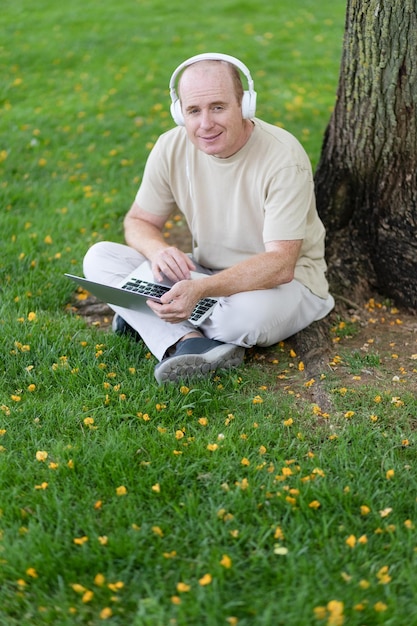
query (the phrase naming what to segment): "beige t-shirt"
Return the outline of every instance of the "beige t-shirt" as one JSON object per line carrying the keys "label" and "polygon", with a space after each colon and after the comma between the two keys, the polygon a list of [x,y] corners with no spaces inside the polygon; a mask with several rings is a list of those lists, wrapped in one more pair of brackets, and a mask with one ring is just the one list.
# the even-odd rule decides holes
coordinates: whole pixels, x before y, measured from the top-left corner
{"label": "beige t-shirt", "polygon": [[137,204],[145,211],[168,218],[173,211],[181,211],[185,217],[193,237],[194,246],[193,255],[201,265],[216,270],[225,268],[265,251],[265,243],[277,240],[303,239],[303,243],[295,271],[295,278],[320,297],[327,298],[328,286],[325,276],[324,243],[325,229],[316,211],[312,170],[308,157],[299,142],[287,131],[255,118],[253,132],[244,147],[231,157],[223,159],[208,155],[199,150],[189,141],[184,127],[177,127],[160,136],[149,156],[136,198]]}

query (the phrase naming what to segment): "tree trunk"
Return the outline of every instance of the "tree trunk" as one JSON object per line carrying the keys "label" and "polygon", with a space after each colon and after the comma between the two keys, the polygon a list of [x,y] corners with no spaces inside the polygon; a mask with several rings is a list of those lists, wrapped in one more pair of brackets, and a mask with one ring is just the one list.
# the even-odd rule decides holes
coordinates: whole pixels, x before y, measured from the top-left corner
{"label": "tree trunk", "polygon": [[330,282],[334,293],[360,302],[375,291],[410,309],[417,310],[417,136],[416,132],[417,98],[417,13],[416,0],[348,0],[341,68],[335,108],[325,134],[321,157],[315,175],[318,208],[327,230],[327,253]]}

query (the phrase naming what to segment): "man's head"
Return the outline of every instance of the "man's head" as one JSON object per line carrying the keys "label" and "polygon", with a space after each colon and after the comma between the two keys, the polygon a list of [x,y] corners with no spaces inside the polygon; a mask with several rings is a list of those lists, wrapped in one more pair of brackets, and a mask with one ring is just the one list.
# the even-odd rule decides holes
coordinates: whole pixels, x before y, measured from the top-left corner
{"label": "man's head", "polygon": [[247,81],[248,89],[243,91],[242,106],[242,117],[251,119],[255,116],[257,95],[254,89],[253,81],[249,70],[245,64],[237,58],[223,53],[203,53],[194,56],[181,63],[174,71],[171,77],[169,85],[171,100],[171,113],[174,120],[178,125],[184,125],[184,121],[181,108],[181,103],[178,97],[176,87],[177,79],[185,68],[195,63],[205,60],[211,60],[224,61],[229,63],[232,69],[236,87],[236,92],[239,98],[243,89],[240,76],[238,69],[244,75]]}
{"label": "man's head", "polygon": [[223,158],[227,158],[242,148],[249,138],[252,128],[251,122],[242,115],[242,100],[244,92],[239,73],[236,67],[227,61],[219,60],[203,59],[185,67],[178,86],[181,109],[185,127],[190,140],[199,149],[208,154]]}

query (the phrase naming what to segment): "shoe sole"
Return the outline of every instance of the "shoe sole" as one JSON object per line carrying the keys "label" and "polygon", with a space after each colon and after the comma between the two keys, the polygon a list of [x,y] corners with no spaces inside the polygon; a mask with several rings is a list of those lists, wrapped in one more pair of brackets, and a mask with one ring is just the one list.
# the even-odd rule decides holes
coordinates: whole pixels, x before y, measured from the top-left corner
{"label": "shoe sole", "polygon": [[245,348],[231,344],[224,344],[201,354],[185,354],[171,357],[159,363],[155,369],[155,377],[159,384],[167,382],[174,382],[181,379],[206,376],[218,369],[228,369],[236,367],[242,363],[244,355]]}

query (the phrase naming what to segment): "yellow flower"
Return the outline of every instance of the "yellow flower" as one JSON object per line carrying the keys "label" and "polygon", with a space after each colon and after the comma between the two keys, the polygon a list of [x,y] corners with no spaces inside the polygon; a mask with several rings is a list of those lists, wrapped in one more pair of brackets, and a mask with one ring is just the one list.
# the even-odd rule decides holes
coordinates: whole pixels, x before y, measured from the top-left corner
{"label": "yellow flower", "polygon": [[184,436],[184,432],[181,430],[176,430],[175,437],[178,440],[183,438]]}
{"label": "yellow flower", "polygon": [[359,581],[359,587],[364,590],[368,589],[369,588],[371,583],[368,581],[364,579],[363,579]]}
{"label": "yellow flower", "polygon": [[394,477],[395,473],[394,469],[388,469],[386,473],[386,479],[389,480]]}
{"label": "yellow flower", "polygon": [[360,509],[361,515],[363,515],[364,516],[369,514],[371,510],[368,506],[364,505],[361,505]]}
{"label": "yellow flower", "polygon": [[83,594],[82,601],[83,603],[87,603],[91,601],[94,595],[94,594],[92,591],[88,590]]}
{"label": "yellow flower", "polygon": [[284,534],[280,526],[277,526],[274,533],[274,539],[284,540]]}
{"label": "yellow flower", "polygon": [[230,557],[228,555],[224,554],[223,556],[222,554],[222,559],[220,560],[220,564],[227,569],[231,568],[232,566],[232,561]]}
{"label": "yellow flower", "polygon": [[241,490],[245,490],[249,487],[249,483],[246,477],[239,482],[238,480],[235,484],[236,484],[236,486],[240,487]]}
{"label": "yellow flower", "polygon": [[347,411],[344,415],[345,418],[349,419],[355,415],[355,412],[353,411]]}
{"label": "yellow flower", "polygon": [[243,459],[242,457],[241,464],[245,466],[249,466],[250,465],[250,461],[245,456]]}
{"label": "yellow flower", "polygon": [[109,619],[112,615],[112,609],[108,607],[104,608],[103,608],[100,613],[100,619],[104,620]]}
{"label": "yellow flower", "polygon": [[127,494],[127,490],[126,487],[122,485],[117,488],[116,487],[116,492],[117,496],[123,496]]}
{"label": "yellow flower", "polygon": [[392,579],[388,572],[389,572],[389,567],[387,566],[383,566],[377,573],[376,575],[380,584],[388,584]]}
{"label": "yellow flower", "polygon": [[36,460],[43,462],[47,459],[48,455],[48,452],[44,451],[37,451],[36,454]]}
{"label": "yellow flower", "polygon": [[252,401],[253,404],[259,404],[263,403],[263,399],[258,395],[254,397]]}
{"label": "yellow flower", "polygon": [[292,425],[293,425],[294,420],[291,418],[288,419],[283,421],[283,425],[287,427],[291,426]]}
{"label": "yellow flower", "polygon": [[152,528],[152,532],[157,535],[161,537],[165,536],[162,530],[159,526],[153,526]]}
{"label": "yellow flower", "polygon": [[327,622],[328,626],[342,626],[344,622],[344,618],[343,614],[344,608],[344,603],[336,600],[332,600],[327,604],[327,608],[330,614]]}
{"label": "yellow flower", "polygon": [[108,537],[106,536],[99,536],[98,539],[99,543],[104,546],[105,545],[107,545],[108,541]]}
{"label": "yellow flower", "polygon": [[177,553],[175,550],[170,552],[165,552],[163,553],[163,557],[167,559],[174,558],[176,557]]}
{"label": "yellow flower", "polygon": [[124,588],[124,582],[120,581],[118,581],[114,583],[108,583],[108,587],[111,591],[116,592]]}
{"label": "yellow flower", "polygon": [[156,483],[156,484],[152,486],[152,491],[157,492],[155,493],[160,493],[160,487],[159,483]]}
{"label": "yellow flower", "polygon": [[181,604],[181,598],[178,596],[172,596],[171,598],[171,602],[175,605],[177,605]]}
{"label": "yellow flower", "polygon": [[98,586],[102,586],[105,582],[105,578],[103,574],[99,573],[95,576],[94,581],[94,583]]}
{"label": "yellow flower", "polygon": [[356,538],[354,535],[350,535],[346,540],[345,542],[350,548],[354,548],[356,544]]}
{"label": "yellow flower", "polygon": [[30,312],[28,315],[28,321],[33,322],[31,321],[35,321],[37,317],[35,312]]}
{"label": "yellow flower", "polygon": [[320,508],[321,504],[318,500],[313,500],[313,501],[309,503],[309,508],[316,509]]}
{"label": "yellow flower", "polygon": [[206,586],[212,583],[212,578],[211,574],[207,573],[203,576],[203,577],[199,579],[199,582],[200,586]]}
{"label": "yellow flower", "polygon": [[374,609],[377,612],[385,612],[387,609],[388,608],[386,604],[380,601],[376,603],[375,602]]}
{"label": "yellow flower", "polygon": [[218,448],[218,444],[208,444],[207,447],[208,450],[211,451],[216,451]]}
{"label": "yellow flower", "polygon": [[202,426],[207,426],[208,422],[208,419],[205,417],[201,417],[200,419],[199,417],[198,423]]}
{"label": "yellow flower", "polygon": [[191,588],[191,586],[183,582],[179,582],[176,586],[178,592],[180,593],[189,592]]}
{"label": "yellow flower", "polygon": [[83,537],[74,538],[73,540],[74,544],[78,545],[82,545],[88,541],[88,537],[86,536],[81,536]]}
{"label": "yellow flower", "polygon": [[33,568],[29,568],[26,570],[26,574],[31,577],[34,578],[38,578],[38,575],[35,569]]}
{"label": "yellow flower", "polygon": [[326,618],[327,614],[327,610],[325,606],[318,606],[313,609],[313,610],[315,617],[318,620],[322,620]]}

